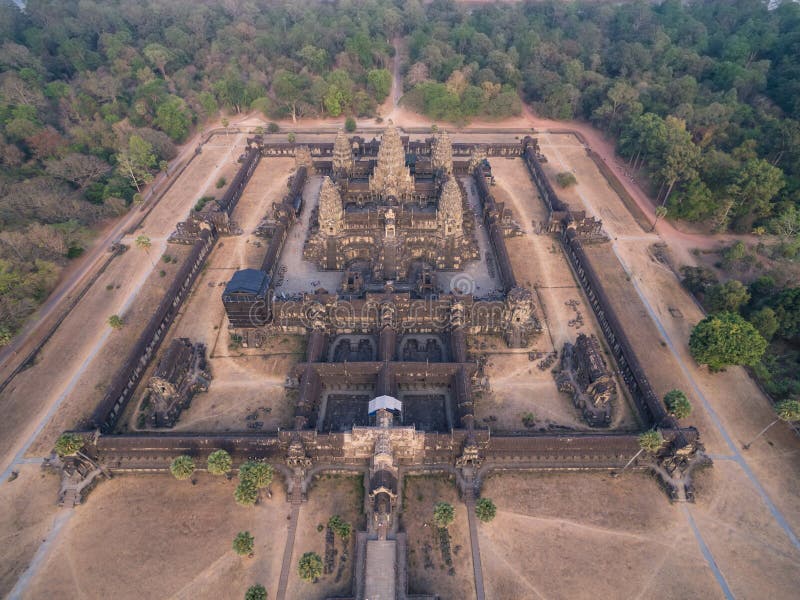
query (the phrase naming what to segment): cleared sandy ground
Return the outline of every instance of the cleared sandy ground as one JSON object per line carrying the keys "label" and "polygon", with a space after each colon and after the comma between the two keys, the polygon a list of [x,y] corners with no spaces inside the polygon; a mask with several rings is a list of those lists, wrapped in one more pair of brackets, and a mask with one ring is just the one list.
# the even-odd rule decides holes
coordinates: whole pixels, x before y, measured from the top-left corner
{"label": "cleared sandy ground", "polygon": [[52,527],[55,519],[62,512],[56,505],[56,499],[59,486],[59,475],[43,472],[38,464],[30,464],[17,467],[18,477],[0,487],[0,501],[4,509],[0,512],[0,539],[4,540],[0,547],[0,596],[5,597],[12,589]]}
{"label": "cleared sandy ground", "polygon": [[[567,395],[559,393],[550,370],[540,371],[537,366],[539,360],[529,361],[527,351],[548,352],[561,351],[566,342],[574,343],[579,333],[597,335],[606,353],[606,360],[612,372],[615,367],[590,307],[575,279],[558,240],[552,235],[535,233],[537,224],[546,219],[546,209],[538,194],[522,160],[496,158],[490,161],[496,184],[492,191],[498,201],[503,202],[513,211],[514,217],[524,231],[524,235],[506,240],[512,264],[519,284],[535,290],[535,309],[545,331],[533,341],[532,347],[521,352],[499,347],[489,353],[488,375],[492,392],[477,403],[476,415],[481,420],[489,419],[493,429],[499,431],[518,431],[524,429],[521,419],[524,413],[533,412],[536,418],[536,428],[542,430],[555,426],[581,430],[590,430]],[[612,428],[636,428],[637,422],[618,379],[617,387],[620,393],[614,405]],[[584,325],[572,323],[580,313]]]}
{"label": "cleared sandy ground", "polygon": [[[475,597],[474,579],[467,518],[465,505],[460,501],[454,485],[446,476],[407,476],[404,481],[401,525],[407,533],[408,547],[407,565],[408,569],[409,593],[427,593],[450,599]],[[455,519],[449,528],[454,574],[449,573],[443,559],[436,527],[433,521],[434,505],[440,501],[448,502],[455,507]]]}
{"label": "cleared sandy ground", "polygon": [[498,508],[497,517],[488,524],[479,524],[479,535],[487,598],[719,598],[723,597],[701,555],[687,521],[679,508],[668,503],[655,483],[645,476],[632,472],[617,480],[598,474],[555,475],[551,474],[492,476],[484,483],[482,495],[493,499]]}
{"label": "cleared sandy ground", "polygon": [[[254,507],[240,507],[232,496],[237,481],[198,473],[196,486],[187,481],[180,482],[168,475],[152,475],[144,477],[120,477],[102,483],[92,494],[91,503],[77,508],[48,553],[46,560],[28,586],[23,598],[152,599],[198,599],[241,598],[249,585],[260,581],[273,595],[280,568],[280,559],[286,535],[285,519],[289,509],[281,482],[273,483],[273,498],[263,500]],[[255,539],[254,558],[240,557],[233,552],[231,544],[236,533],[249,530]]]}
{"label": "cleared sandy ground", "polygon": [[[183,412],[174,430],[219,431],[247,430],[246,416],[260,410],[257,420],[263,424],[262,431],[274,431],[291,423],[292,408],[285,398],[284,385],[286,376],[292,364],[302,357],[302,342],[294,336],[273,337],[260,349],[230,348],[231,341],[221,297],[225,285],[236,270],[246,268],[260,268],[266,249],[265,241],[253,234],[262,217],[271,214],[273,203],[280,202],[287,190],[286,184],[294,163],[292,158],[262,159],[256,169],[234,212],[233,218],[243,230],[243,235],[221,237],[212,252],[188,299],[184,304],[156,360],[151,366],[151,372],[173,338],[185,337],[206,344],[212,380],[209,392],[196,395],[189,409]],[[134,429],[139,398],[146,388],[148,377],[144,377],[137,393],[137,401],[131,403],[126,415],[128,429]]]}

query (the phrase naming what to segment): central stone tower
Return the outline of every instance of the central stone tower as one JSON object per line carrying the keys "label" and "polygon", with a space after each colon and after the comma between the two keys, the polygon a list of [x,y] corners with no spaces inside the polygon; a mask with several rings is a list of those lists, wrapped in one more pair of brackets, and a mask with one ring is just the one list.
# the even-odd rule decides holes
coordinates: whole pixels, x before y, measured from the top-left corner
{"label": "central stone tower", "polygon": [[369,191],[383,199],[393,196],[399,200],[410,198],[414,191],[414,181],[409,169],[405,163],[405,150],[398,131],[394,125],[390,123],[383,135],[378,153],[377,163],[369,182]]}

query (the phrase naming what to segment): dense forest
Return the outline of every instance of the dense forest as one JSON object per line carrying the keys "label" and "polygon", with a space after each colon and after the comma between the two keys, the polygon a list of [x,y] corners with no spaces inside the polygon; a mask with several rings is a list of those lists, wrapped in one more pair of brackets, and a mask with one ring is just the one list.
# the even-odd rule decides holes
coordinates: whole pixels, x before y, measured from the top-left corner
{"label": "dense forest", "polygon": [[255,110],[272,120],[310,117],[373,116],[390,91],[393,41],[398,39],[408,60],[403,63],[404,104],[437,119],[463,123],[474,117],[500,118],[520,113],[523,100],[544,117],[587,120],[616,137],[620,154],[636,169],[643,169],[670,217],[702,222],[720,230],[778,234],[772,258],[795,259],[800,252],[800,4],[754,0],[722,0],[607,3],[550,1],[466,6],[447,0],[336,0],[31,0],[23,13],[8,0],[0,0],[0,345],[7,340],[52,288],[65,261],[80,255],[94,223],[126,210],[142,187],[177,154],[176,147],[206,120]]}

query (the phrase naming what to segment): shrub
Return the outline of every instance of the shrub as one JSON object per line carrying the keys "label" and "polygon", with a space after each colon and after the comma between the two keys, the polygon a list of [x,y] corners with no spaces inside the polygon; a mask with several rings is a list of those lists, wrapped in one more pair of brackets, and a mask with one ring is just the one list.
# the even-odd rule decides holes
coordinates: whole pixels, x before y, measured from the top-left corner
{"label": "shrub", "polygon": [[187,455],[181,455],[173,460],[170,467],[170,471],[175,478],[179,480],[185,480],[191,477],[195,469],[195,464],[192,458]]}
{"label": "shrub", "polygon": [[682,391],[675,389],[667,393],[664,398],[664,401],[668,411],[676,418],[681,419],[688,417],[690,415],[692,408],[688,399]]}
{"label": "shrub", "polygon": [[566,171],[565,172],[561,172],[556,175],[556,180],[560,187],[567,188],[573,186],[577,184],[577,180],[575,176],[572,172]]}
{"label": "shrub", "polygon": [[246,592],[244,600],[267,600],[267,592],[263,585],[259,584],[255,584],[249,588]]}
{"label": "shrub", "polygon": [[339,515],[335,515],[330,518],[328,522],[328,526],[333,530],[335,534],[340,536],[343,540],[349,538],[351,531],[351,525],[347,522],[342,519]]}
{"label": "shrub", "polygon": [[281,130],[278,124],[273,122],[269,122],[267,126],[267,132],[270,133],[277,133]]}
{"label": "shrub", "polygon": [[225,177],[221,176],[217,181],[215,185],[217,189],[220,189],[226,185],[227,181]]}
{"label": "shrub", "polygon": [[124,325],[124,321],[120,316],[115,314],[116,315],[111,315],[108,319],[108,323],[111,328],[117,330],[121,329]]}
{"label": "shrub", "polygon": [[56,454],[61,457],[73,455],[79,451],[84,446],[84,440],[79,434],[69,433],[64,433],[56,440],[55,447]]}
{"label": "shrub", "polygon": [[351,116],[350,116],[346,118],[345,123],[345,130],[351,133],[356,131],[357,125],[355,119]]}
{"label": "shrub", "polygon": [[288,142],[294,144],[296,141],[296,135],[294,132],[290,132],[287,136],[287,138]]}

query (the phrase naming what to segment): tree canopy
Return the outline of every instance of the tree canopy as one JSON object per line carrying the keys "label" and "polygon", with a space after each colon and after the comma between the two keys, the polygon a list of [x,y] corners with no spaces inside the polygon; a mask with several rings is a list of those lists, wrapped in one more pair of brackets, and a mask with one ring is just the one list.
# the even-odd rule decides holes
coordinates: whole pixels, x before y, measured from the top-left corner
{"label": "tree canopy", "polygon": [[323,564],[322,559],[317,553],[311,552],[307,552],[303,554],[298,563],[298,573],[301,579],[307,582],[313,582],[321,576],[323,571]]}
{"label": "tree canopy", "polygon": [[453,506],[446,502],[440,502],[435,505],[433,513],[434,521],[438,527],[444,528],[445,527],[452,523],[455,517],[455,511]]}
{"label": "tree canopy", "polygon": [[727,312],[723,312],[707,317],[696,326],[691,333],[689,346],[692,355],[698,363],[708,365],[711,370],[720,370],[729,365],[755,365],[766,351],[767,342],[758,332],[753,325],[745,320],[738,314]]}
{"label": "tree canopy", "polygon": [[190,478],[194,472],[195,468],[194,460],[189,455],[182,455],[175,458],[170,465],[170,471],[175,478],[179,480],[185,480]]}

